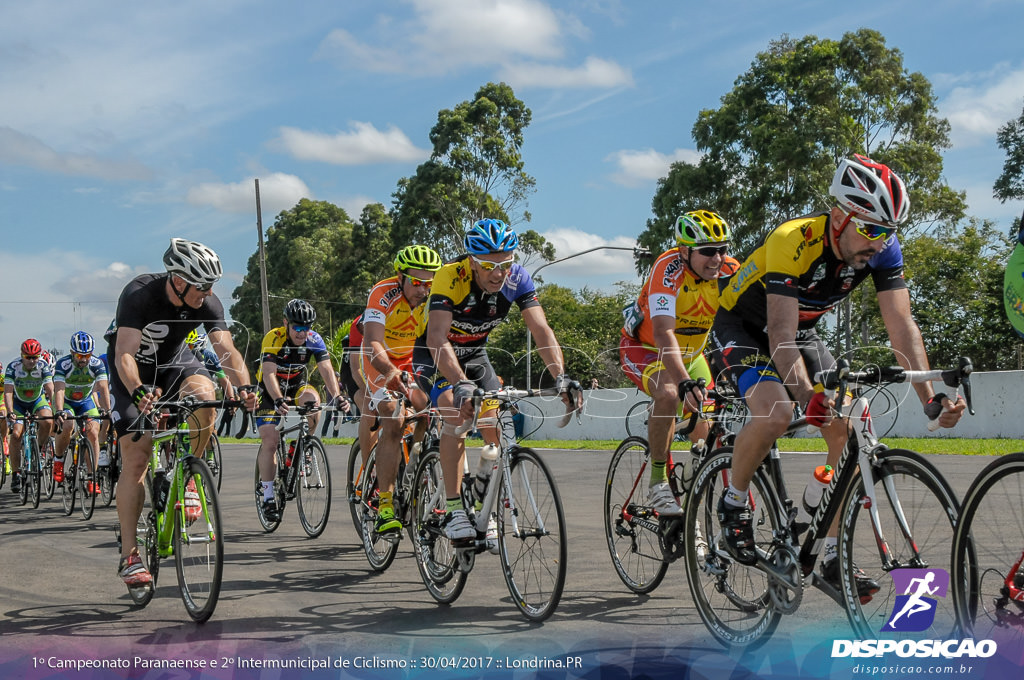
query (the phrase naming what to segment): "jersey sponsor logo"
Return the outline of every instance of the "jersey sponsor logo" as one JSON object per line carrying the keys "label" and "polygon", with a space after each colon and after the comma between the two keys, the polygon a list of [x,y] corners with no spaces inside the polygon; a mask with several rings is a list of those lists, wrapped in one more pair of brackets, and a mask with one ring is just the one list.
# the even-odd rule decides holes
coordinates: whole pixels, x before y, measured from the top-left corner
{"label": "jersey sponsor logo", "polygon": [[661,308],[665,308],[669,301],[668,297],[664,295],[661,295],[654,300],[657,307]]}
{"label": "jersey sponsor logo", "polygon": [[386,320],[385,314],[381,310],[373,309],[367,309],[364,315],[364,321],[384,324]]}
{"label": "jersey sponsor logo", "polygon": [[392,301],[402,294],[401,289],[397,286],[389,289],[379,298],[378,302],[380,306],[386,309]]}
{"label": "jersey sponsor logo", "polygon": [[824,237],[824,233],[815,238],[811,238],[812,234],[810,229],[803,231],[805,239],[799,243],[794,253],[793,262],[799,261],[805,248],[814,246],[823,241]]}
{"label": "jersey sponsor logo", "polygon": [[668,262],[663,273],[663,286],[667,288],[671,288],[675,285],[675,281],[683,266],[681,261],[677,257]]}
{"label": "jersey sponsor logo", "polygon": [[140,347],[135,356],[136,360],[141,363],[147,364],[151,364],[155,363],[157,355],[162,344],[166,339],[169,334],[170,330],[167,324],[161,323],[153,323],[148,325],[143,329]]}

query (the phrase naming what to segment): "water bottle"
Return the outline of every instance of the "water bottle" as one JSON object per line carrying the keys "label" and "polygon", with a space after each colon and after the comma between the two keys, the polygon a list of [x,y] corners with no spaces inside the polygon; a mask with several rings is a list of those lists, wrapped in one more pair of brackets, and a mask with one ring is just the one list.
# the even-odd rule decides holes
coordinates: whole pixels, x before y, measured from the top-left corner
{"label": "water bottle", "polygon": [[810,480],[804,490],[802,500],[797,509],[797,515],[794,526],[798,534],[807,529],[816,512],[824,490],[830,485],[833,475],[833,468],[829,464],[816,467]]}
{"label": "water bottle", "polygon": [[482,448],[474,486],[474,489],[477,500],[482,501],[484,497],[488,483],[494,468],[496,467],[496,462],[498,455],[498,447],[492,444],[485,444]]}
{"label": "water bottle", "polygon": [[293,458],[295,449],[295,440],[292,440],[289,444],[288,452],[286,458],[285,463],[286,467],[291,467],[293,462]]}

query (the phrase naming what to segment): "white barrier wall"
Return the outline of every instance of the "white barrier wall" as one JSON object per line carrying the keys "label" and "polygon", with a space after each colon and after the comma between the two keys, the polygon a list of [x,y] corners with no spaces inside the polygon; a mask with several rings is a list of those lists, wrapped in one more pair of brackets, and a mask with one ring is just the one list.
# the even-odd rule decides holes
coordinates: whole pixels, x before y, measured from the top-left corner
{"label": "white barrier wall", "polygon": [[[888,388],[899,406],[895,413],[884,397],[877,398],[871,406],[877,432],[883,433],[893,425],[888,437],[1024,438],[1024,371],[974,373],[971,377],[976,415],[965,414],[957,428],[934,433],[926,431],[927,422],[916,394],[910,385],[893,385]],[[564,411],[563,403],[555,397],[524,400],[520,407],[524,420],[524,433],[533,439],[617,440],[625,437],[625,414],[632,405],[648,398],[634,389],[600,389],[585,391],[585,407],[578,423],[575,418],[563,429],[556,428]],[[356,423],[346,423],[339,427],[339,437],[356,437]],[[935,391],[951,393],[950,389],[938,382],[934,387]],[[237,419],[231,433],[236,435],[239,425]]]}

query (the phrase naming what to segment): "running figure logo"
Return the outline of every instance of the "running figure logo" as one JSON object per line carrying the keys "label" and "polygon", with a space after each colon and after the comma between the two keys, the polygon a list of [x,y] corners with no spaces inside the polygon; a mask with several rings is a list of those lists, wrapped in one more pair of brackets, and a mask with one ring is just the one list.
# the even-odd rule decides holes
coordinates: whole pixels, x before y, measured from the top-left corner
{"label": "running figure logo", "polygon": [[936,597],[946,597],[949,583],[949,575],[944,569],[898,569],[891,572],[897,592],[904,593],[897,596],[892,615],[881,631],[920,632],[929,628],[934,620],[938,602]]}

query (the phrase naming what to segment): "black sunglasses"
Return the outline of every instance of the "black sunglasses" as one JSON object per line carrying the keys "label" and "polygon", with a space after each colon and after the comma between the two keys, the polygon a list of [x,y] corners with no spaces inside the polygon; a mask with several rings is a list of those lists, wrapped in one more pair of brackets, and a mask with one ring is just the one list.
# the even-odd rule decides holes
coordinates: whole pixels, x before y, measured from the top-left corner
{"label": "black sunglasses", "polygon": [[699,254],[706,257],[713,257],[716,255],[726,255],[730,246],[727,245],[720,246],[706,246],[693,248]]}

